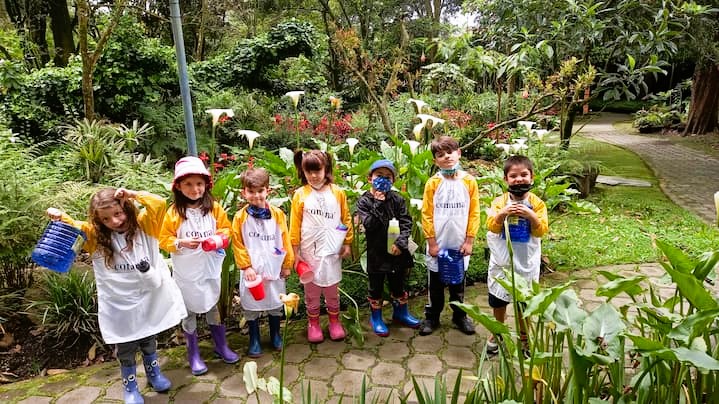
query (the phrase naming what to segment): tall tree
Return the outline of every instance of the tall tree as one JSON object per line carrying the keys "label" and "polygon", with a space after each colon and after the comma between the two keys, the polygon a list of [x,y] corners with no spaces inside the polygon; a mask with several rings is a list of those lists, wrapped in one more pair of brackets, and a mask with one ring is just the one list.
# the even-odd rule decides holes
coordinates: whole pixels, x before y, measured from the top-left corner
{"label": "tall tree", "polygon": [[57,66],[66,66],[70,55],[74,53],[75,47],[73,36],[73,21],[70,15],[68,7],[67,0],[48,0],[48,11],[50,19],[50,24],[53,36],[54,46],[54,64]]}

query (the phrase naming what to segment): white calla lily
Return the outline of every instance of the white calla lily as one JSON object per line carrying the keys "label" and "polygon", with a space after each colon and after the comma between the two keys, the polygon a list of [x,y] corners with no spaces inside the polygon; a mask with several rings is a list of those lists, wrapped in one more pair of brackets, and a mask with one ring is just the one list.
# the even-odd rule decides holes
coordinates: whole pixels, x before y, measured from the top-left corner
{"label": "white calla lily", "polygon": [[209,109],[204,112],[211,114],[212,116],[212,126],[216,126],[219,121],[220,117],[224,114],[231,118],[232,117],[234,116],[234,111],[231,109]]}
{"label": "white calla lily", "polygon": [[537,122],[529,121],[519,121],[518,124],[518,126],[524,126],[529,132],[532,128],[536,123]]}
{"label": "white calla lily", "polygon": [[418,209],[422,209],[423,204],[423,200],[421,199],[410,198],[410,206],[413,206],[417,208]]}
{"label": "white calla lily", "polygon": [[296,110],[297,107],[299,102],[300,96],[305,94],[305,91],[290,91],[284,95],[290,97],[293,102],[293,105]]}
{"label": "white calla lily", "polygon": [[421,121],[423,125],[426,125],[428,121],[432,122],[431,126],[433,126],[436,124],[443,125],[445,122],[445,120],[428,114],[417,114],[416,117],[418,117]]}
{"label": "white calla lily", "polygon": [[414,134],[416,139],[419,140],[421,139],[421,134],[425,127],[425,124],[422,122],[414,126],[413,130],[413,134]]}
{"label": "white calla lily", "polygon": [[499,148],[503,150],[503,152],[508,154],[510,150],[510,145],[505,143],[497,143],[496,142],[495,147]]}
{"label": "white calla lily", "polygon": [[528,149],[528,146],[523,143],[513,143],[511,146],[511,147],[514,152],[518,152],[523,149]]}
{"label": "white calla lily", "polygon": [[535,134],[540,141],[542,141],[544,136],[549,132],[548,130],[544,129],[533,129],[531,132]]}
{"label": "white calla lily", "polygon": [[515,143],[521,145],[525,145],[528,139],[526,137],[523,137],[515,139]]}
{"label": "white calla lily", "polygon": [[345,139],[349,147],[349,151],[351,155],[353,155],[355,146],[359,143],[359,140],[357,138],[349,137]]}
{"label": "white calla lily", "polygon": [[417,151],[420,144],[418,141],[408,140],[404,141],[409,145],[410,149],[410,151],[413,155],[416,154]]}
{"label": "white calla lily", "polygon": [[245,137],[248,141],[249,145],[249,148],[251,149],[253,148],[253,144],[255,139],[261,136],[258,132],[251,130],[238,130],[238,134]]}
{"label": "white calla lily", "polygon": [[407,103],[413,103],[415,108],[415,112],[418,114],[422,112],[423,108],[429,105],[423,101],[418,99],[414,99],[410,98],[411,99],[408,99]]}

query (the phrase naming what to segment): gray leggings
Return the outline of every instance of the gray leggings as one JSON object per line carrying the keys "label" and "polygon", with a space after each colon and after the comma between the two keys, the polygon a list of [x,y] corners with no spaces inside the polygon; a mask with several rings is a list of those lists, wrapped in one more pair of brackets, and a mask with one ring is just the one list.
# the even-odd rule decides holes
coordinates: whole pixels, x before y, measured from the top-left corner
{"label": "gray leggings", "polygon": [[[197,328],[197,315],[203,313],[195,313],[187,310],[188,316],[181,321],[182,328],[186,333],[191,334],[195,332]],[[207,325],[220,325],[220,316],[219,311],[217,305],[215,305],[205,314]]]}
{"label": "gray leggings", "polygon": [[156,336],[154,335],[138,340],[124,343],[118,343],[115,347],[116,355],[122,367],[132,367],[136,366],[136,360],[135,358],[138,347],[144,356],[150,355],[156,352],[157,343],[156,342]]}

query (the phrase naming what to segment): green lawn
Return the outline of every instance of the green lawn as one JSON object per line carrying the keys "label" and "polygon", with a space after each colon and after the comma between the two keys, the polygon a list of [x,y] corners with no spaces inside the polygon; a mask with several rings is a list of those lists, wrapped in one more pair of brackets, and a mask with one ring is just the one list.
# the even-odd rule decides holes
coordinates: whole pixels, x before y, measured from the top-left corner
{"label": "green lawn", "polygon": [[601,208],[602,212],[597,215],[581,215],[550,212],[550,232],[543,245],[543,251],[557,270],[565,270],[615,264],[651,262],[659,259],[657,251],[652,246],[652,238],[660,238],[666,240],[692,255],[698,255],[719,245],[719,230],[705,224],[695,216],[676,205],[663,194],[652,172],[636,154],[617,147],[575,136],[572,140],[572,152],[575,156],[601,163],[601,174],[646,180],[653,184],[650,188],[638,187],[598,185],[588,199]]}

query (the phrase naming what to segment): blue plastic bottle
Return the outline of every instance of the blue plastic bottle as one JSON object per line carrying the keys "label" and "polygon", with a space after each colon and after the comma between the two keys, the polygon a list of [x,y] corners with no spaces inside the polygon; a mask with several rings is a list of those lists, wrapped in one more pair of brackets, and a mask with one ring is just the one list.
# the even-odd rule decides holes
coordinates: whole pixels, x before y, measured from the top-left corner
{"label": "blue plastic bottle", "polygon": [[81,230],[60,221],[51,221],[48,225],[40,238],[31,255],[32,260],[39,265],[60,273],[64,273],[68,271],[86,240],[86,236]]}

